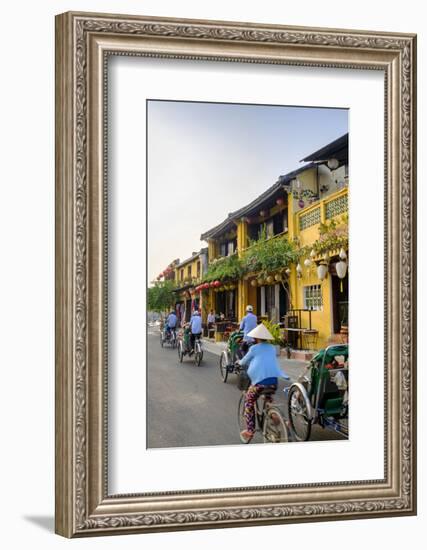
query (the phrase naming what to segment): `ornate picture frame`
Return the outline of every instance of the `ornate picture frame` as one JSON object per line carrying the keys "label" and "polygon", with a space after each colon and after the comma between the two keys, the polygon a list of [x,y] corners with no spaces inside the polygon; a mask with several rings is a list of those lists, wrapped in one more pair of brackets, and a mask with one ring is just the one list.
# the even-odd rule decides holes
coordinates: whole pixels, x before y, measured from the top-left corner
{"label": "ornate picture frame", "polygon": [[[259,525],[296,522],[409,515],[416,514],[416,328],[416,36],[409,34],[289,27],[230,22],[204,21],[69,12],[56,17],[56,511],[56,533],[68,537]],[[386,136],[384,147],[386,203],[385,222],[386,327],[385,402],[385,479],[283,486],[271,486],[126,495],[108,495],[107,478],[107,412],[106,265],[107,261],[106,236],[106,60],[109,55],[159,57],[323,67],[382,70],[385,75],[384,111]]]}

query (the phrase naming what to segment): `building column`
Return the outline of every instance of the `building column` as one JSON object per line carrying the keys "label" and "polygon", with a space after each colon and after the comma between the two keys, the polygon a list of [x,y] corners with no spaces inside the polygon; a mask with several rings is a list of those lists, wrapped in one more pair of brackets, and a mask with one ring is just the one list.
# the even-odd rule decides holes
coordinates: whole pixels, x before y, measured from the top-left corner
{"label": "building column", "polygon": [[237,222],[237,248],[239,257],[241,256],[243,252],[247,247],[247,222],[243,219],[242,219]]}
{"label": "building column", "polygon": [[288,237],[290,241],[297,235],[295,224],[294,201],[293,196],[291,192],[290,193],[289,191],[287,200],[288,208]]}
{"label": "building column", "polygon": [[237,310],[239,321],[245,316],[246,311],[246,307],[248,304],[248,280],[240,279],[238,283],[238,293],[237,291],[238,299],[238,310]]}
{"label": "building column", "polygon": [[209,239],[208,242],[208,266],[210,262],[217,257],[217,244],[215,240],[213,239]]}

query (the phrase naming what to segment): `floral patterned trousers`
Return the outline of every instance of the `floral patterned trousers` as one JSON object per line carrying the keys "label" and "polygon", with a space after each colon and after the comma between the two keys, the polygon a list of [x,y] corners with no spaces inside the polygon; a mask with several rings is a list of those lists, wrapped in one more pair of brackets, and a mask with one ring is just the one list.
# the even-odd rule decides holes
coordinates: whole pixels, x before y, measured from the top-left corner
{"label": "floral patterned trousers", "polygon": [[[244,416],[246,421],[247,431],[254,434],[255,428],[255,403],[258,398],[261,394],[263,390],[268,388],[275,391],[277,389],[277,385],[268,385],[257,384],[253,385],[250,385],[246,393],[245,400]],[[272,403],[272,396],[268,394],[264,396],[267,403]]]}

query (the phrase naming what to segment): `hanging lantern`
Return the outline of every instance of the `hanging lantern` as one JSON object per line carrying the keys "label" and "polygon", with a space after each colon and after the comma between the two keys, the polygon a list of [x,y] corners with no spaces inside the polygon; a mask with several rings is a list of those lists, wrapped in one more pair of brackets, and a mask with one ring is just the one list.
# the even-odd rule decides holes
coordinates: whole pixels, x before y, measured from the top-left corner
{"label": "hanging lantern", "polygon": [[252,287],[256,287],[257,285],[257,281],[258,280],[254,279],[250,281],[252,282],[250,283]]}
{"label": "hanging lantern", "polygon": [[328,160],[327,164],[329,168],[329,169],[333,170],[337,169],[339,165],[339,161],[335,158],[332,158]]}
{"label": "hanging lantern", "polygon": [[323,264],[319,264],[317,268],[317,275],[319,279],[319,280],[323,281],[326,277],[328,271],[328,267],[327,264],[321,263]]}
{"label": "hanging lantern", "polygon": [[257,282],[258,286],[262,286],[264,284],[264,280],[263,278],[259,278],[258,280],[257,278]]}
{"label": "hanging lantern", "polygon": [[281,197],[280,197],[276,199],[276,203],[278,206],[282,206],[284,203],[284,199]]}
{"label": "hanging lantern", "polygon": [[314,249],[312,249],[310,254],[310,258],[313,259],[316,255],[316,253]]}
{"label": "hanging lantern", "polygon": [[296,267],[297,275],[298,278],[301,278],[302,276],[302,268],[299,262]]}
{"label": "hanging lantern", "polygon": [[291,269],[289,268],[288,267],[285,271],[285,272],[288,277],[291,273]]}
{"label": "hanging lantern", "polygon": [[211,282],[209,286],[210,288],[214,288],[215,286],[215,282]]}
{"label": "hanging lantern", "polygon": [[280,274],[276,274],[274,277],[275,281],[280,282],[282,279],[282,275]]}
{"label": "hanging lantern", "polygon": [[304,263],[305,267],[309,268],[311,265],[311,260],[308,258],[304,260]]}
{"label": "hanging lantern", "polygon": [[215,283],[215,287],[218,288],[221,286],[221,282],[218,280],[216,280]]}
{"label": "hanging lantern", "polygon": [[266,281],[269,285],[270,284],[272,283],[274,279],[273,280],[273,276],[269,275],[266,279]]}
{"label": "hanging lantern", "polygon": [[299,199],[298,204],[298,205],[300,208],[304,208],[305,204],[303,199]]}
{"label": "hanging lantern", "polygon": [[343,285],[342,281],[346,275],[347,269],[347,263],[343,260],[338,261],[335,265],[336,272],[341,281],[340,284],[340,291],[343,292]]}
{"label": "hanging lantern", "polygon": [[265,217],[267,215],[267,211],[265,210],[261,210],[259,213],[259,214],[261,217]]}
{"label": "hanging lantern", "polygon": [[341,260],[345,260],[347,259],[347,255],[344,249],[342,247],[339,253],[339,256]]}

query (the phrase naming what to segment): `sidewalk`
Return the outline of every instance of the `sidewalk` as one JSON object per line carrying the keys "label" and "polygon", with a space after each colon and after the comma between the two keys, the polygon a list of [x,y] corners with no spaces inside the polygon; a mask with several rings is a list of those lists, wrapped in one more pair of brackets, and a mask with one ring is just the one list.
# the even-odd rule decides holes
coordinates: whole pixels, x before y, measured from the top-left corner
{"label": "sidewalk", "polygon": [[[285,355],[280,355],[278,359],[282,370],[290,376],[292,381],[295,381],[304,370],[308,362],[304,361],[291,359],[287,359]],[[206,351],[218,356],[219,357],[224,349],[225,350],[227,346],[226,342],[216,342],[210,339],[204,338],[203,341],[203,346]]]}

